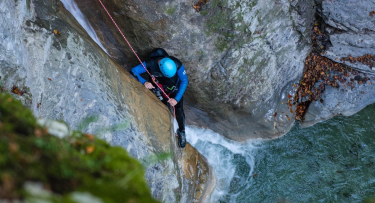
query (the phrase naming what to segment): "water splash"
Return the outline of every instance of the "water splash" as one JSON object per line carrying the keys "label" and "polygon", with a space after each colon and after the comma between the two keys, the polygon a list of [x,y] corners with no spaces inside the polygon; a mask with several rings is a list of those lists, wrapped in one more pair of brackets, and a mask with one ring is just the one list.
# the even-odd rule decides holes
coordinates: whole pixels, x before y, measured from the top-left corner
{"label": "water splash", "polygon": [[372,197],[374,193],[375,173],[375,123],[375,105],[371,105],[351,117],[337,117],[305,129],[295,125],[287,135],[274,140],[260,140],[243,143],[231,141],[210,130],[190,126],[186,128],[187,139],[190,144],[197,148],[200,153],[205,156],[212,167],[216,181],[215,189],[209,202],[226,202],[230,203],[241,202],[361,202],[368,197]]}
{"label": "water splash", "polygon": [[79,23],[86,31],[89,35],[102,49],[104,51],[108,54],[107,50],[104,47],[100,41],[95,31],[89,22],[80,10],[74,0],[61,0],[61,1],[64,5],[64,6],[75,18]]}
{"label": "water splash", "polygon": [[249,185],[252,180],[254,169],[254,158],[251,152],[259,146],[256,146],[257,140],[250,141],[245,143],[241,143],[229,140],[219,134],[207,129],[200,128],[193,126],[187,126],[186,131],[187,137],[187,141],[199,151],[202,155],[206,157],[210,165],[213,169],[213,171],[216,181],[215,189],[211,197],[210,202],[218,202],[226,197],[228,198],[229,202],[235,201],[236,197],[235,192],[231,190],[233,184],[238,179],[244,176],[249,178],[243,183]]}

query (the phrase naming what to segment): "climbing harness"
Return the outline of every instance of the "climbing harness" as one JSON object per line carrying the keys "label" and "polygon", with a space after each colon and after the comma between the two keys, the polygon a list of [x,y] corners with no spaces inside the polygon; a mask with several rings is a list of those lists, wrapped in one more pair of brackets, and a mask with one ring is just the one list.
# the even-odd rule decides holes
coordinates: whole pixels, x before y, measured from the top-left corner
{"label": "climbing harness", "polygon": [[[120,28],[119,28],[117,24],[112,17],[109,12],[104,5],[101,0],[98,0],[110,18],[120,33],[127,43],[128,45],[131,49],[141,64],[148,74],[152,79],[152,81],[156,84],[157,88],[159,88],[165,97],[166,98],[167,98],[169,102],[171,99],[159,85],[156,80],[155,76],[152,75],[147,69],[136,53],[135,51],[127,39],[124,35]],[[174,118],[176,118],[175,113],[175,108],[176,107],[172,106],[173,108]]]}

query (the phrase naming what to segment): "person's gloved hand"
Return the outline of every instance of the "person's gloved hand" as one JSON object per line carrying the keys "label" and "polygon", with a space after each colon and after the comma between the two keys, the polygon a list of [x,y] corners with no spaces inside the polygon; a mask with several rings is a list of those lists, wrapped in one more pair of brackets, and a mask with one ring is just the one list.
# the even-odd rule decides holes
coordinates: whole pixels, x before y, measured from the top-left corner
{"label": "person's gloved hand", "polygon": [[147,89],[154,89],[155,87],[151,84],[153,83],[147,82],[145,82],[144,85]]}
{"label": "person's gloved hand", "polygon": [[168,100],[169,104],[172,106],[178,105],[176,104],[178,103],[174,98],[170,98],[172,99]]}

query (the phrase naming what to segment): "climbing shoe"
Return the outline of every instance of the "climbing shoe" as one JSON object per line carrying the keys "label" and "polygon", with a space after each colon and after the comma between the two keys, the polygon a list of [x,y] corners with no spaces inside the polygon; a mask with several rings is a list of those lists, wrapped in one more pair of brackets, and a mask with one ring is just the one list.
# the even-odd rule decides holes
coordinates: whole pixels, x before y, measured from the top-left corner
{"label": "climbing shoe", "polygon": [[178,140],[178,144],[180,148],[184,148],[186,145],[186,136],[184,131],[181,131],[177,130]]}

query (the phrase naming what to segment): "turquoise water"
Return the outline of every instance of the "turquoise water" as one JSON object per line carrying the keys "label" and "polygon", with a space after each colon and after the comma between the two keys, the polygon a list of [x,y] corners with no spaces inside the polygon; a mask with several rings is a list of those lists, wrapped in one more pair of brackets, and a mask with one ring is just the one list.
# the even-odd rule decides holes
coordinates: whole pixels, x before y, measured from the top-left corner
{"label": "turquoise water", "polygon": [[297,123],[288,134],[278,139],[265,141],[254,141],[244,144],[226,140],[219,135],[210,131],[205,131],[189,127],[188,136],[192,135],[188,140],[208,159],[213,168],[217,183],[215,190],[211,198],[211,202],[362,202],[366,197],[375,197],[375,105],[371,105],[351,117],[337,117],[307,128],[301,128]]}

